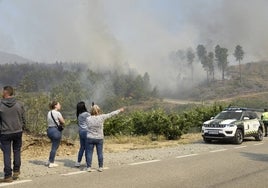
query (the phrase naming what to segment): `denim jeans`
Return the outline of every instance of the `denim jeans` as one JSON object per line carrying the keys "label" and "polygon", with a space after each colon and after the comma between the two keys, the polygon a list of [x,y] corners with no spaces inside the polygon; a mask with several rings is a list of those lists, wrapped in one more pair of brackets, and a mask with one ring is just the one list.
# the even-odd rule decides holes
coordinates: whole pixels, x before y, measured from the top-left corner
{"label": "denim jeans", "polygon": [[87,160],[86,156],[87,154],[85,151],[86,144],[87,142],[87,130],[82,130],[84,129],[80,130],[79,130],[80,146],[80,148],[78,154],[78,158],[77,162],[79,162],[80,163],[82,159],[84,152],[85,152],[85,159]]}
{"label": "denim jeans", "polygon": [[96,147],[98,159],[98,163],[99,167],[103,167],[103,139],[95,139],[87,138],[86,150],[87,154],[87,167],[91,167],[92,162],[92,158],[94,147],[95,145]]}
{"label": "denim jeans", "polygon": [[11,147],[12,145],[13,153],[13,171],[16,172],[20,172],[21,162],[21,156],[22,138],[22,132],[17,132],[19,133],[5,134],[1,134],[0,136],[1,148],[3,152],[4,158],[4,175],[6,178],[12,176],[11,157]]}
{"label": "denim jeans", "polygon": [[61,133],[57,128],[58,127],[51,127],[47,129],[47,135],[51,141],[52,143],[51,149],[49,157],[49,161],[50,163],[54,163],[55,158],[56,154],[56,152],[60,144],[61,139],[62,135],[62,131]]}

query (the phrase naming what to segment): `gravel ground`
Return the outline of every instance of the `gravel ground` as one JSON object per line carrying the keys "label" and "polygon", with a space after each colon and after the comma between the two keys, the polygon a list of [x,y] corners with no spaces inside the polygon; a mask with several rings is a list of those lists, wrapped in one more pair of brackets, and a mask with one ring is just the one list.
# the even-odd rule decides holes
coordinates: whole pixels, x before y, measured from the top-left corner
{"label": "gravel ground", "polygon": [[[130,150],[126,152],[108,153],[104,153],[104,166],[110,168],[110,169],[115,166],[126,165],[132,163],[141,162],[151,160],[159,160],[179,156],[205,152],[213,150],[221,149],[233,146],[226,144],[206,144],[201,141],[189,144],[185,144],[179,145],[175,147],[171,147],[156,149],[148,149],[134,150]],[[55,168],[48,168],[45,164],[47,160],[46,158],[42,159],[38,158],[39,159],[23,160],[22,165],[20,179],[30,179],[36,177],[57,174],[65,174],[71,172],[77,172],[83,170],[85,167],[85,162],[84,157],[82,161],[82,166],[79,168],[74,167],[77,156],[73,155],[74,156],[62,157],[56,157],[55,162],[60,165]],[[92,169],[97,168],[97,160],[96,151],[94,151]],[[3,176],[3,172],[0,175]]]}

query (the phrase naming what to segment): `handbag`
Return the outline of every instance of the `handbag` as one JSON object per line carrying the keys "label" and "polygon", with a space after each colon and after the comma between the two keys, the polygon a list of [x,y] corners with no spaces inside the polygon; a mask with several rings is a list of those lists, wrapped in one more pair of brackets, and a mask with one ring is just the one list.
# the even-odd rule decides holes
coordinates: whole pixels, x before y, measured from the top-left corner
{"label": "handbag", "polygon": [[54,118],[52,114],[52,110],[51,112],[51,116],[54,122],[57,126],[57,127],[60,132],[63,131],[64,128],[63,125],[58,125]]}

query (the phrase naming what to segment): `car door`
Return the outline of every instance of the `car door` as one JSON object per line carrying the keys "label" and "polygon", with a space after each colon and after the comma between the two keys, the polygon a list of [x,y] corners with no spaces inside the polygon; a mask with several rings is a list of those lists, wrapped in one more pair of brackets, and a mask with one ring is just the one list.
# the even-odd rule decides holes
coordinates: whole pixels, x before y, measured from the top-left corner
{"label": "car door", "polygon": [[252,112],[245,112],[244,119],[243,117],[244,122],[245,136],[250,135],[256,134],[258,130],[259,126],[259,122],[256,114]]}

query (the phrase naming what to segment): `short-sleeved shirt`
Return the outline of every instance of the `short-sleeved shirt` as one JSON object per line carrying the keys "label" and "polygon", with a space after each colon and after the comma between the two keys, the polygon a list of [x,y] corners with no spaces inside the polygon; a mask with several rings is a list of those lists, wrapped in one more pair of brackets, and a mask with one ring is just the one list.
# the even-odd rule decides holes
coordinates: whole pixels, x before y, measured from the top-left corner
{"label": "short-sleeved shirt", "polygon": [[80,130],[86,130],[87,128],[87,121],[86,120],[88,116],[89,118],[90,114],[89,112],[84,112],[80,114],[79,113],[78,120],[78,125]]}
{"label": "short-sleeved shirt", "polygon": [[51,111],[54,118],[58,125],[60,124],[59,119],[60,118],[62,118],[62,114],[58,111],[56,110],[53,110],[49,111],[47,115],[47,119],[48,127],[55,127],[57,126],[52,118],[51,113]]}

